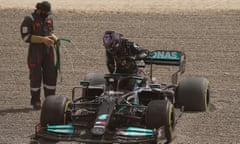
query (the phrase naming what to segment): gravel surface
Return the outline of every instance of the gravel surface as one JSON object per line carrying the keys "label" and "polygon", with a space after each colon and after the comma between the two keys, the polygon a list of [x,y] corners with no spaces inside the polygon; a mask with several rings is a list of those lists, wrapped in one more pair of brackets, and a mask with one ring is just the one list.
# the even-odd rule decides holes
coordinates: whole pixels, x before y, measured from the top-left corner
{"label": "gravel surface", "polygon": [[[102,45],[102,36],[105,30],[112,29],[119,31],[130,39],[151,50],[160,49],[170,49],[184,51],[187,55],[187,63],[186,72],[182,77],[193,76],[198,76],[207,78],[210,82],[211,86],[211,99],[210,110],[205,113],[185,113],[179,121],[175,130],[175,138],[173,144],[185,143],[194,144],[223,144],[230,143],[235,144],[240,143],[240,109],[239,105],[240,83],[240,57],[239,59],[240,31],[239,27],[240,19],[240,11],[236,10],[210,10],[212,9],[189,11],[180,10],[176,12],[161,13],[147,12],[146,13],[122,11],[108,12],[87,12],[75,10],[63,10],[59,9],[54,13],[56,33],[60,37],[66,37],[72,39],[72,44],[64,43],[61,49],[62,59],[62,64],[63,82],[57,86],[57,94],[70,97],[72,87],[77,86],[85,74],[89,72],[107,72],[105,61],[105,56],[104,49]],[[34,132],[34,126],[39,120],[40,111],[32,111],[30,104],[30,98],[28,74],[27,61],[27,45],[21,40],[20,36],[19,27],[23,17],[33,11],[28,9],[21,9],[4,7],[0,11],[0,29],[1,39],[0,48],[0,98],[0,144],[26,144],[30,142],[30,137]],[[169,73],[172,69],[168,68],[165,70],[155,68],[156,77],[160,80],[165,80],[167,75],[163,72]]]}

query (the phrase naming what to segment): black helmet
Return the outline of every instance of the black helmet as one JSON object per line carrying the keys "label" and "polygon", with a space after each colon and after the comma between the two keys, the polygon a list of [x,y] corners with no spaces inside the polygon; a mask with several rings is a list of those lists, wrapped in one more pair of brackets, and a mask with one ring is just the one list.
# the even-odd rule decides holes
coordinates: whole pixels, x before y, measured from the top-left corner
{"label": "black helmet", "polygon": [[121,40],[121,39],[123,35],[115,31],[109,30],[111,31],[107,31],[104,33],[103,40],[103,44],[105,47],[105,48],[109,49],[114,47],[118,45],[116,44],[120,44]]}
{"label": "black helmet", "polygon": [[40,3],[37,3],[36,8],[42,10],[43,11],[48,15],[52,14],[51,13],[51,5],[48,1],[44,1]]}

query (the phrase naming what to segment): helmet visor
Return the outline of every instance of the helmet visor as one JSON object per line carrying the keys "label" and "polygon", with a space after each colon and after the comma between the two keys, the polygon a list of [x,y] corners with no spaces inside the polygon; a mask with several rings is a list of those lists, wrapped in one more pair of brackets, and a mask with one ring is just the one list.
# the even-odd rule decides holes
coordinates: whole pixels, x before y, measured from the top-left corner
{"label": "helmet visor", "polygon": [[109,34],[105,34],[103,38],[103,41],[104,45],[108,47],[108,45],[109,47],[112,41],[111,35]]}

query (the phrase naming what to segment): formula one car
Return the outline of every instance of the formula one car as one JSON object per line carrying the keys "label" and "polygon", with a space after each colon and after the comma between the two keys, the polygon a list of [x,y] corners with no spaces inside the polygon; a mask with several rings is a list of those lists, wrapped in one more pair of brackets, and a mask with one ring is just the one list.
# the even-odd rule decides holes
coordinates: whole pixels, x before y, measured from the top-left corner
{"label": "formula one car", "polygon": [[[99,144],[103,143],[110,144],[156,144],[160,142],[171,142],[173,138],[173,133],[176,122],[175,109],[179,109],[193,111],[206,111],[209,105],[210,95],[209,83],[207,79],[194,77],[186,78],[178,81],[178,76],[185,72],[186,57],[184,53],[179,51],[156,50],[151,52],[144,60],[144,64],[138,67],[144,67],[149,66],[150,71],[148,74],[142,73],[136,75],[128,74],[108,74],[90,73],[86,75],[84,79],[80,82],[81,86],[74,87],[72,91],[72,101],[63,96],[50,96],[46,98],[43,104],[40,118],[40,122],[36,127],[33,141],[36,142],[41,139],[53,141],[74,141],[86,144],[91,143]],[[153,82],[153,65],[164,65],[179,66],[178,71],[172,75],[172,84],[164,84]],[[136,87],[131,91],[120,88],[121,82],[127,79],[133,79],[136,83]]]}

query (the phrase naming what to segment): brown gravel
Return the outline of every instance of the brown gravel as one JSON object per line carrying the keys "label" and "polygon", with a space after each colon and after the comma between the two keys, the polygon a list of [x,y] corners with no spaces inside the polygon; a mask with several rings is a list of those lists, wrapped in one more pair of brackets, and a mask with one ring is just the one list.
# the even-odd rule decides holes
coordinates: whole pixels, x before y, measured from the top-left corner
{"label": "brown gravel", "polygon": [[[113,12],[97,12],[93,13],[79,12],[72,10],[68,10],[62,11],[60,10],[54,13],[55,20],[56,34],[61,37],[67,37],[72,40],[72,44],[64,43],[61,50],[62,58],[62,64],[63,82],[57,88],[57,94],[71,97],[71,88],[78,85],[80,81],[87,72],[107,72],[105,64],[105,55],[101,40],[103,34],[105,30],[112,29],[119,31],[129,38],[135,41],[144,47],[152,50],[157,49],[171,49],[184,51],[187,55],[187,70],[183,77],[190,76],[201,76],[209,79],[211,86],[211,101],[210,110],[205,113],[185,113],[177,125],[175,133],[176,137],[172,143],[177,144],[181,143],[184,144],[223,144],[230,143],[235,144],[240,143],[240,109],[239,105],[240,83],[240,63],[239,52],[240,38],[239,19],[240,11],[234,10],[198,10],[190,12],[183,11],[164,13],[145,13]],[[0,9],[0,41],[0,98],[0,144],[24,144],[29,143],[29,136],[34,133],[34,126],[39,120],[40,111],[31,111],[30,103],[28,71],[26,63],[27,50],[27,46],[20,38],[19,26],[23,17],[32,11],[19,9]],[[160,69],[155,69],[156,76],[160,79],[165,79],[166,74],[162,73]]]}

